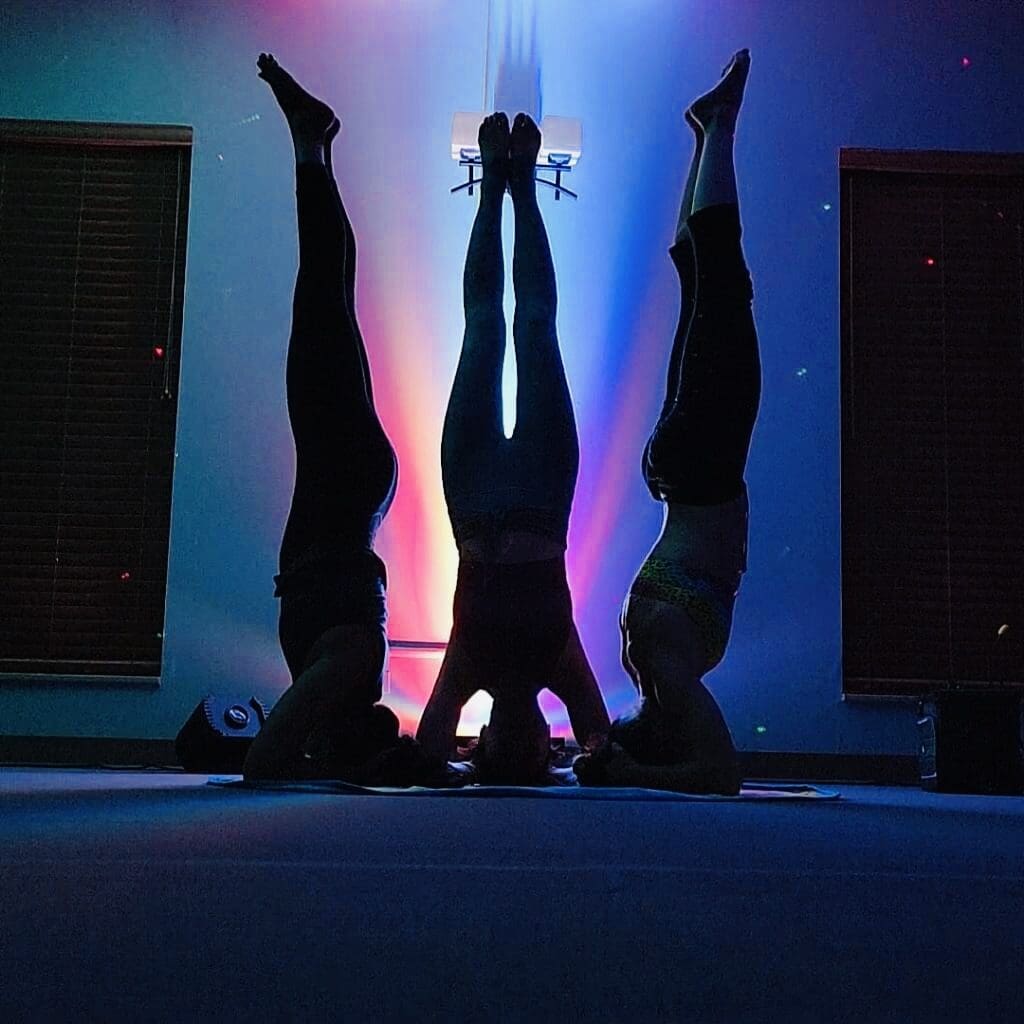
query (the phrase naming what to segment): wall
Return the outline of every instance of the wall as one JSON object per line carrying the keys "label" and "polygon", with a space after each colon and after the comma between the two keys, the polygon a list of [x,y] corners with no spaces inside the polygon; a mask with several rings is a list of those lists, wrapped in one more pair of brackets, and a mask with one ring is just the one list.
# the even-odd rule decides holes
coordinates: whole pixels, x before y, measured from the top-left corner
{"label": "wall", "polygon": [[[254,56],[266,48],[335,106],[344,123],[335,165],[360,243],[358,306],[384,420],[402,463],[399,496],[379,540],[391,574],[392,635],[412,639],[445,638],[456,562],[438,481],[440,425],[461,337],[460,274],[476,200],[447,192],[461,177],[447,153],[451,114],[481,108],[485,77],[504,102],[583,119],[584,156],[572,180],[579,202],[542,199],[560,281],[559,329],[579,420],[583,459],[570,540],[570,569],[580,627],[614,713],[629,705],[632,690],[618,663],[617,608],[632,573],[656,535],[661,516],[638,475],[639,454],[659,403],[679,296],[665,249],[670,240],[691,140],[680,114],[740,45],[752,48],[753,70],[738,138],[740,189],[764,368],[764,397],[747,470],[752,509],[750,561],[728,657],[709,680],[743,749],[911,753],[914,721],[907,708],[848,706],[840,702],[838,499],[837,149],[842,146],[1024,151],[1024,14],[1019,3],[774,0],[717,3],[673,0],[522,2],[481,0],[219,3],[112,0],[107,3],[6,3],[0,16],[1,116],[193,124],[196,133],[164,675],[155,693],[0,687],[0,726],[6,734],[171,737],[205,691],[255,693],[271,701],[286,685],[270,579],[289,499],[293,458],[283,397],[283,365],[296,253],[289,141],[268,89],[255,75]],[[432,663],[394,660],[390,700],[411,728],[430,686]],[[464,729],[478,725],[487,708],[478,700],[464,717]],[[564,730],[564,711],[550,703],[556,733]]]}

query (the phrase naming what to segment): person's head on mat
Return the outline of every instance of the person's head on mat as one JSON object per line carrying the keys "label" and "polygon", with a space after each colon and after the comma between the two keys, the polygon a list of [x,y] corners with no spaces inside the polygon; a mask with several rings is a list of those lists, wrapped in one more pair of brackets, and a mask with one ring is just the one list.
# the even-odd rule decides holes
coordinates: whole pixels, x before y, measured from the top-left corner
{"label": "person's head on mat", "polygon": [[473,756],[479,781],[494,784],[521,785],[543,781],[550,759],[550,728],[539,707],[535,697],[511,696],[495,698],[489,722],[481,731],[479,742]]}

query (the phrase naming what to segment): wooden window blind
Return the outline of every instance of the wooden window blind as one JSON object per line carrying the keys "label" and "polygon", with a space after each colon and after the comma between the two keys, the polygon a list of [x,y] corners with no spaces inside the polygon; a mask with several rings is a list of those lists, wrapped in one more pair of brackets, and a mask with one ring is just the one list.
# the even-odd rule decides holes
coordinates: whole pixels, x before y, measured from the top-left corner
{"label": "wooden window blind", "polygon": [[1024,155],[845,150],[841,151],[841,405],[843,690],[849,695],[916,696],[953,687],[1024,688],[1024,250]]}
{"label": "wooden window blind", "polygon": [[183,127],[1,120],[0,125],[0,674],[158,677],[161,665],[179,372],[192,132]]}

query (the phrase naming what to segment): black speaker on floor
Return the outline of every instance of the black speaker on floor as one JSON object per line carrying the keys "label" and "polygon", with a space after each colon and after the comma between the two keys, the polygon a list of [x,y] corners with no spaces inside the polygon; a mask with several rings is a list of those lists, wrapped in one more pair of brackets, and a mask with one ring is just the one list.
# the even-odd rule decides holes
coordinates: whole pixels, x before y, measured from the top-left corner
{"label": "black speaker on floor", "polygon": [[920,703],[919,734],[919,759],[922,788],[940,792],[1003,795],[1024,794],[1024,703],[1019,692],[986,693],[955,691],[929,697]]}
{"label": "black speaker on floor", "polygon": [[231,774],[239,774],[249,748],[267,716],[266,708],[254,697],[248,699],[207,695],[197,706],[176,737],[175,749],[180,762],[186,771],[200,773],[221,772]]}

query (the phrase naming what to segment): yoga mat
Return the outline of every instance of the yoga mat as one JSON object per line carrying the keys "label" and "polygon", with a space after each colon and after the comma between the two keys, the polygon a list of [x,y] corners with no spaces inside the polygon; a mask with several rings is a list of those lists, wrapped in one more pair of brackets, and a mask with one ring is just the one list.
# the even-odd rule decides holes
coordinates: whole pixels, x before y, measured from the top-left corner
{"label": "yoga mat", "polygon": [[339,781],[322,780],[308,781],[247,781],[237,776],[209,776],[208,784],[227,788],[276,792],[311,793],[358,796],[389,796],[457,798],[522,798],[635,801],[754,801],[839,800],[841,793],[803,784],[744,783],[738,796],[688,794],[640,788],[595,787],[581,786],[576,783],[560,782],[550,786],[529,786],[467,785],[459,788],[397,787],[367,787]]}

